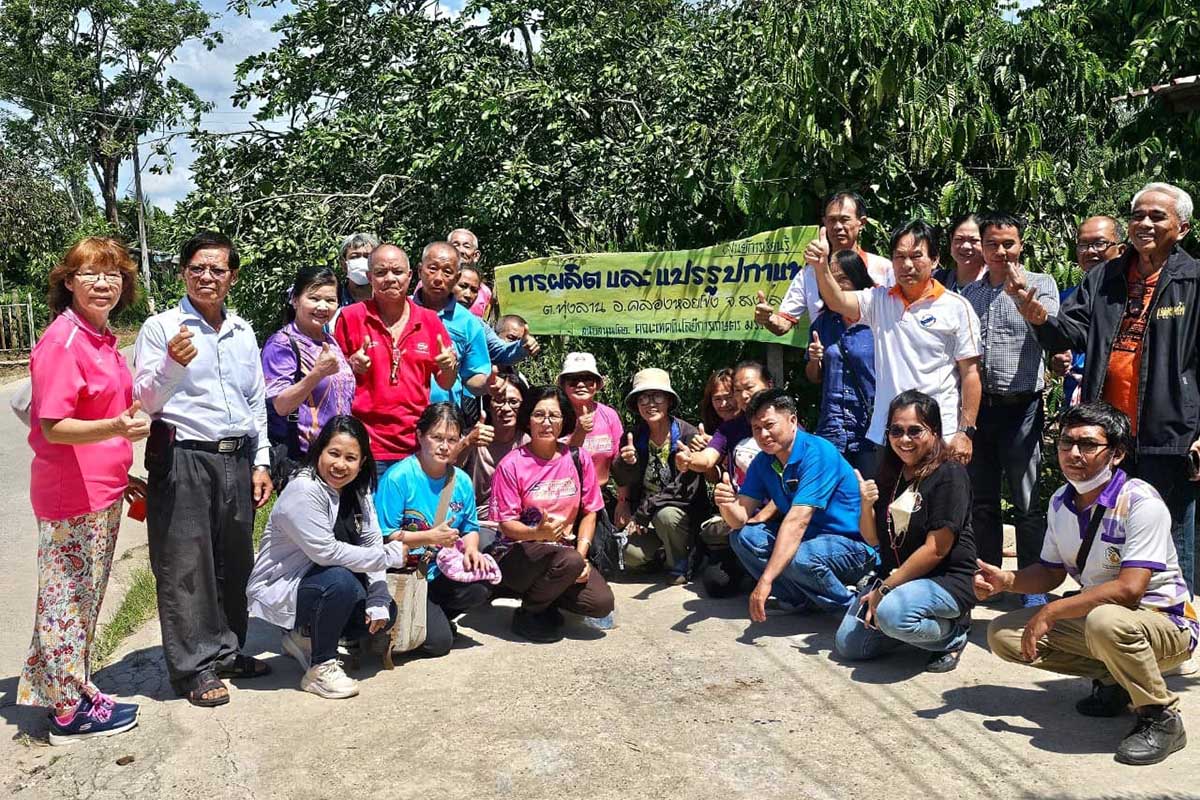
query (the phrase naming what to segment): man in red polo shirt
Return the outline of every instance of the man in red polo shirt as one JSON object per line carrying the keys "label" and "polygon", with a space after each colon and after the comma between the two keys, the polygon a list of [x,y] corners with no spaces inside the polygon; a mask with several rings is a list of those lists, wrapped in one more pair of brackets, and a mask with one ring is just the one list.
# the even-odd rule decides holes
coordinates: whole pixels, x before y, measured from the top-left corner
{"label": "man in red polo shirt", "polygon": [[351,413],[366,425],[379,475],[392,464],[416,451],[415,422],[429,404],[431,378],[448,391],[457,377],[457,358],[450,336],[435,312],[410,303],[407,295],[412,273],[406,253],[396,245],[386,244],[378,246],[369,257],[368,274],[374,297],[344,308],[336,323],[334,335],[355,373],[357,385]]}

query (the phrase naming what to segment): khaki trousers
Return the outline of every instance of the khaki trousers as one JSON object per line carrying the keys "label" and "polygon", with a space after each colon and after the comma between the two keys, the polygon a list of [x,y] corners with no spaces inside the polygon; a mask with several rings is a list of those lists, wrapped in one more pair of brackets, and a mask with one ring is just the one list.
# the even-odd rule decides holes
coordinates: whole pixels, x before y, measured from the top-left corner
{"label": "khaki trousers", "polygon": [[1025,661],[1021,653],[1021,640],[1027,622],[1040,609],[1030,608],[1009,612],[991,621],[987,631],[991,651],[1004,660],[1058,673],[1096,679],[1108,684],[1117,683],[1128,691],[1135,707],[1154,705],[1174,707],[1179,698],[1167,688],[1162,673],[1189,658],[1189,635],[1164,614],[1145,607],[1134,609],[1107,603],[1093,609],[1085,618],[1059,620],[1038,643],[1037,656],[1032,662]]}
{"label": "khaki trousers", "polygon": [[630,536],[625,552],[625,562],[627,567],[636,568],[652,563],[656,553],[661,548],[665,551],[667,568],[682,571],[686,564],[690,549],[690,533],[689,522],[685,510],[673,507],[663,507],[651,519],[651,532]]}

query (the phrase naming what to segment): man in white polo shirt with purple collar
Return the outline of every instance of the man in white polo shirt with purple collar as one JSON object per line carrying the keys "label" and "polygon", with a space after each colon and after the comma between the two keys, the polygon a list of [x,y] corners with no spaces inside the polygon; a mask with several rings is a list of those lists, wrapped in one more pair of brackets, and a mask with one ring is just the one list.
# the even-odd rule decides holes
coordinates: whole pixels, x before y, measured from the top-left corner
{"label": "man in white polo shirt with purple collar", "polygon": [[[922,220],[914,220],[892,232],[891,255],[897,285],[845,292],[831,274],[827,247],[811,256],[822,297],[828,309],[845,317],[848,322],[863,321],[871,328],[875,342],[876,392],[868,438],[883,446],[889,404],[902,391],[916,389],[938,400],[944,436],[954,457],[962,463],[970,462],[976,418],[981,397],[979,320],[969,303],[959,295],[948,291],[931,276],[939,258],[938,231]],[[818,241],[825,240],[823,228]]]}

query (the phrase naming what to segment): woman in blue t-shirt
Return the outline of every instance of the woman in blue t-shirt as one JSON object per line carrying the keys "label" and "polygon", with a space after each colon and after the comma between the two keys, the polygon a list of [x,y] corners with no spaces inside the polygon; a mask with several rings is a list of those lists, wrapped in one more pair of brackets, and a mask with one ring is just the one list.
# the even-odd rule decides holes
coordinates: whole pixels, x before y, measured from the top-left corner
{"label": "woman in blue t-shirt", "polygon": [[[417,421],[417,453],[389,467],[382,477],[375,495],[375,504],[386,542],[404,542],[410,552],[434,554],[443,547],[461,550],[463,572],[478,573],[495,568],[494,562],[482,554],[474,490],[469,475],[452,464],[459,452],[465,421],[461,410],[452,403],[442,402],[428,406]],[[451,649],[456,629],[452,620],[472,608],[486,604],[491,596],[487,579],[463,582],[459,574],[453,579],[442,572],[432,560],[426,559],[429,575],[426,640],[420,652],[429,656],[443,656]],[[447,490],[447,480],[454,483]]]}
{"label": "woman in blue t-shirt", "polygon": [[[861,322],[849,323],[839,314],[826,308],[813,321],[810,331],[810,343],[806,353],[805,377],[811,382],[822,385],[820,409],[815,434],[832,442],[848,461],[866,477],[874,477],[877,453],[876,444],[867,438],[875,397],[875,367],[873,336],[870,327]],[[875,285],[859,255],[853,251],[840,251],[831,260],[829,268],[843,290],[852,291],[869,289]]]}

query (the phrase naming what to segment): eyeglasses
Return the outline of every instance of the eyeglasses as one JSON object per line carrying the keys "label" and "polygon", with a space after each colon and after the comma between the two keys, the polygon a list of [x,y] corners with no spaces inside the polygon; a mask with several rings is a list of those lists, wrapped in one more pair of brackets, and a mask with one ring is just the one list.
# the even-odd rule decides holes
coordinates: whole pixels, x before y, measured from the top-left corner
{"label": "eyeglasses", "polygon": [[531,416],[532,420],[539,423],[548,422],[552,424],[563,422],[563,416],[560,414],[541,412],[534,412]]}
{"label": "eyeglasses", "polygon": [[1061,452],[1068,452],[1077,447],[1082,455],[1089,456],[1109,447],[1108,444],[1086,439],[1077,439],[1065,436],[1060,436],[1057,441],[1057,449]]}
{"label": "eyeglasses", "polygon": [[599,382],[599,378],[589,373],[584,373],[580,374],[572,374],[563,376],[562,381],[567,384],[578,384],[593,385]]}
{"label": "eyeglasses", "polygon": [[196,278],[202,277],[207,271],[215,280],[222,280],[230,274],[233,270],[223,267],[217,267],[209,265],[189,265],[186,269],[190,276]]}
{"label": "eyeglasses", "polygon": [[666,403],[668,400],[666,393],[659,391],[648,391],[638,394],[636,402],[640,405],[656,405]]}
{"label": "eyeglasses", "polygon": [[517,408],[521,405],[522,400],[518,398],[514,399],[510,398],[508,399],[500,399],[491,401],[492,406],[498,408],[502,407]]}
{"label": "eyeglasses", "polygon": [[1078,250],[1085,252],[1102,252],[1118,244],[1119,243],[1110,241],[1103,239],[1092,241],[1077,241],[1076,245]]}
{"label": "eyeglasses", "polygon": [[86,285],[92,285],[98,282],[102,277],[109,283],[115,284],[123,282],[124,275],[119,272],[91,273],[80,273],[75,273],[74,278],[78,281]]}
{"label": "eyeglasses", "polygon": [[892,425],[887,429],[887,433],[890,438],[899,439],[906,435],[911,439],[917,439],[922,437],[929,429],[925,427],[916,425],[905,427],[898,425]]}

